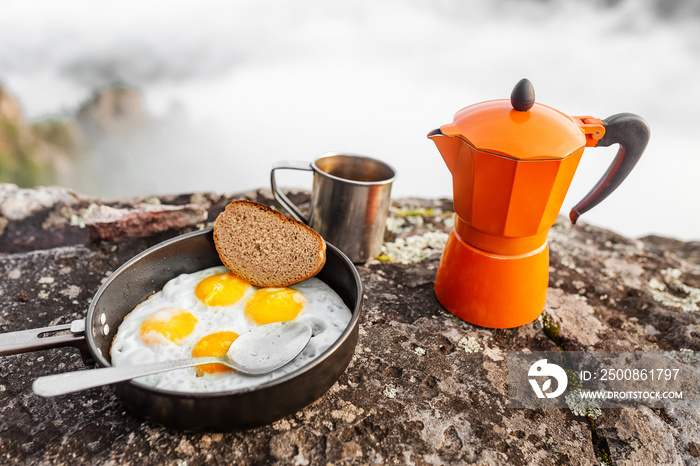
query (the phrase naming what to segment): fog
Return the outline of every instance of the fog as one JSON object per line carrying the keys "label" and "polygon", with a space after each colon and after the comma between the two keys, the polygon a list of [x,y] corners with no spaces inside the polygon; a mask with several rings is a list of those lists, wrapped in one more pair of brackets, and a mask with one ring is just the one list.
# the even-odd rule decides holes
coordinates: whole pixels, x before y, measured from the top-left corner
{"label": "fog", "polygon": [[[70,113],[97,88],[122,82],[140,89],[153,116],[169,123],[162,130],[95,155],[86,162],[86,176],[71,188],[106,197],[208,191],[232,193],[269,186],[269,169],[276,160],[311,160],[328,151],[372,156],[390,163],[398,172],[392,196],[452,197],[450,174],[426,133],[451,121],[456,110],[484,100],[508,98],[514,84],[523,76],[533,81],[538,101],[570,115],[591,115],[601,119],[619,112],[636,112],[649,122],[652,132],[649,147],[634,171],[615,193],[580,219],[634,237],[653,233],[685,239],[700,239],[700,132],[695,128],[700,100],[700,34],[700,10],[695,2],[534,0],[464,1],[357,0],[289,2],[282,1],[106,2],[41,0],[32,2],[6,1],[0,7],[0,81],[19,98],[29,119]],[[561,212],[565,214],[596,183],[611,162],[617,148],[587,148]],[[310,187],[311,175],[288,173],[279,181],[287,187]]]}

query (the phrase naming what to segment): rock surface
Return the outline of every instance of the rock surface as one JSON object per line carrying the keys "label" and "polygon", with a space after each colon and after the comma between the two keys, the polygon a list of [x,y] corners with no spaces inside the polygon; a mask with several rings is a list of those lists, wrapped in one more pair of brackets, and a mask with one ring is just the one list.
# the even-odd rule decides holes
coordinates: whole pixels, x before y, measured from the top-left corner
{"label": "rock surface", "polygon": [[80,107],[76,117],[82,128],[92,140],[104,135],[110,135],[137,130],[147,124],[149,117],[143,96],[138,90],[130,87],[117,85],[95,91],[91,99]]}
{"label": "rock surface", "polygon": [[60,118],[48,118],[32,123],[26,121],[19,102],[0,84],[0,181],[9,181],[27,186],[32,186],[58,180],[69,181],[73,178],[74,158],[80,151],[81,140],[79,128],[75,122]]}
{"label": "rock surface", "polygon": [[[108,172],[114,175],[124,162],[124,153],[134,153],[133,141],[148,139],[151,131],[162,131],[169,122],[153,118],[148,111],[142,94],[136,89],[122,85],[116,85],[96,90],[93,95],[76,110],[65,110],[59,115],[44,117],[35,121],[27,121],[23,113],[21,103],[0,84],[0,182],[13,183],[23,186],[33,186],[52,183],[68,186],[89,187],[92,192],[106,183],[110,184],[111,177],[100,176],[99,182],[93,178]],[[141,161],[146,151],[143,150],[127,159],[133,163]],[[122,180],[113,182],[124,184]]]}
{"label": "rock surface", "polygon": [[[495,330],[476,327],[451,316],[435,299],[432,288],[441,248],[451,225],[451,201],[444,200],[395,199],[393,203],[383,256],[358,268],[366,291],[359,340],[352,363],[329,392],[306,408],[268,426],[232,433],[185,433],[151,424],[126,411],[108,387],[51,399],[34,396],[30,385],[37,376],[85,368],[79,352],[71,347],[0,357],[0,460],[4,464],[20,463],[165,464],[466,464],[696,464],[700,459],[700,412],[696,409],[630,408],[603,411],[596,418],[576,415],[569,409],[511,409],[507,407],[507,355],[508,351],[639,350],[700,350],[700,244],[656,237],[632,240],[592,226],[573,226],[562,220],[551,229],[551,275],[544,317],[517,329]],[[100,200],[57,188],[26,190],[0,184],[0,329],[1,333],[66,323],[83,318],[93,294],[112,271],[135,254],[169,237],[208,225],[231,199],[244,198],[274,204],[267,189],[228,197],[204,193],[150,199],[162,206],[183,206],[205,214],[157,232],[148,229],[147,214],[130,226],[132,233],[141,227],[149,236],[100,240],[89,235],[84,223],[94,205],[133,211],[149,199]],[[303,204],[307,193],[292,193],[295,202]]]}

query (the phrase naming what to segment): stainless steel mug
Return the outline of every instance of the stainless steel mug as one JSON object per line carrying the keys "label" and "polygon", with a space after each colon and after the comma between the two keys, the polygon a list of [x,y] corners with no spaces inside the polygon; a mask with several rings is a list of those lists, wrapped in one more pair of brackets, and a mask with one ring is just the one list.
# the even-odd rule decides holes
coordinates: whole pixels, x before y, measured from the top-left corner
{"label": "stainless steel mug", "polygon": [[[312,162],[285,161],[274,164],[271,173],[271,186],[274,197],[293,217],[312,227],[327,241],[340,249],[355,263],[365,262],[378,254],[383,241],[386,219],[390,202],[391,185],[395,178],[395,170],[385,163],[372,158],[352,155],[330,153],[322,155]],[[310,171],[314,173],[309,216],[305,217],[302,213],[277,186],[275,172],[282,169],[303,170]]]}

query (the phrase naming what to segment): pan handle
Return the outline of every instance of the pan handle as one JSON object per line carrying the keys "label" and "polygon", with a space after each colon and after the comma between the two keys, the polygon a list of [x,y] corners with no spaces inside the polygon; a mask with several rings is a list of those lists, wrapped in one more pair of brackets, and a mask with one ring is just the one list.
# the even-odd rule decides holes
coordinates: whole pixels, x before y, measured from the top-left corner
{"label": "pan handle", "polygon": [[82,354],[85,343],[84,335],[85,329],[85,320],[76,320],[68,324],[0,334],[0,356],[14,355],[44,349],[68,346],[74,346],[80,348]]}

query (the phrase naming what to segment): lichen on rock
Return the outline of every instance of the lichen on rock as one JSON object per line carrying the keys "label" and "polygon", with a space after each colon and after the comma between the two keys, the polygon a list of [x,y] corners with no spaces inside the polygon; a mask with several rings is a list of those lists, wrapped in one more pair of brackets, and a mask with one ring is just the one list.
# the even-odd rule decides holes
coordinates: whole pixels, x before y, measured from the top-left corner
{"label": "lichen on rock", "polygon": [[478,352],[482,350],[481,346],[475,337],[471,336],[466,336],[468,337],[463,337],[458,341],[458,345],[467,353],[474,353]]}
{"label": "lichen on rock", "polygon": [[565,397],[565,401],[568,407],[575,416],[586,416],[595,419],[602,414],[601,406],[602,402],[598,399],[591,397],[589,398],[582,396],[583,391],[591,393],[591,391],[577,388],[568,393]]}
{"label": "lichen on rock", "polygon": [[655,300],[664,305],[684,311],[688,312],[700,310],[698,303],[700,303],[700,288],[692,287],[684,283],[681,279],[682,271],[675,268],[666,268],[660,272],[663,282],[655,278],[651,278],[648,285]]}
{"label": "lichen on rock", "polygon": [[419,262],[428,257],[434,254],[441,253],[447,240],[447,234],[442,232],[428,231],[421,235],[416,235],[403,238],[399,238],[392,242],[386,243],[382,246],[379,260],[397,262],[403,264],[410,264]]}
{"label": "lichen on rock", "polygon": [[79,199],[79,195],[71,190],[57,186],[41,187],[30,189],[21,188],[15,185],[7,183],[0,183],[0,216],[4,217],[7,221],[12,221],[21,220],[43,210],[51,208],[57,204],[70,205],[77,203]]}

